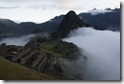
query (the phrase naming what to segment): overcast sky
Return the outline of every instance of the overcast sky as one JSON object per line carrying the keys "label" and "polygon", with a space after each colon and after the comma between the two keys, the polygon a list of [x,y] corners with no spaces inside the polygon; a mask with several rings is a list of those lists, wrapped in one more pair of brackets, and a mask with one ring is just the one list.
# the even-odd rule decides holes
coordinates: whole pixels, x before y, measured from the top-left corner
{"label": "overcast sky", "polygon": [[115,8],[120,8],[120,0],[0,0],[0,18],[4,18],[9,19],[16,21],[24,21],[41,22],[39,23],[44,22],[52,18],[53,18],[58,15],[65,14],[70,10],[73,10],[78,14],[82,12],[85,12],[93,9],[94,8],[101,9],[110,8],[114,9]]}

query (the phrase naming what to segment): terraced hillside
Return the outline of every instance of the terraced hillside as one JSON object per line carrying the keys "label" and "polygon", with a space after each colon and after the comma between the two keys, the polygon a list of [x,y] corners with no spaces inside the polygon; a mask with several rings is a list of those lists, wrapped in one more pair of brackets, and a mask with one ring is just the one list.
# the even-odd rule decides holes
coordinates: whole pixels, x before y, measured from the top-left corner
{"label": "terraced hillside", "polygon": [[0,79],[3,80],[54,80],[55,78],[49,75],[39,72],[36,71],[32,69],[30,69],[26,67],[16,63],[13,63],[10,61],[1,56],[0,57],[0,67],[1,65],[0,72]]}
{"label": "terraced hillside", "polygon": [[[13,64],[15,64],[21,66],[23,65],[24,66],[30,70],[34,69],[35,71],[39,71],[36,73],[42,73],[51,75],[53,78],[60,79],[75,79],[75,78],[65,66],[62,62],[62,61],[67,60],[75,60],[79,58],[80,52],[77,46],[72,43],[65,42],[61,40],[55,40],[47,41],[43,42],[35,39],[28,42],[24,47],[22,46],[18,46],[2,44],[0,47],[0,55],[9,60],[13,62]],[[8,67],[5,64],[6,68]],[[19,69],[20,73],[22,72]],[[26,71],[25,74],[27,74]],[[15,71],[16,73],[16,68]],[[33,79],[32,77],[31,79]]]}

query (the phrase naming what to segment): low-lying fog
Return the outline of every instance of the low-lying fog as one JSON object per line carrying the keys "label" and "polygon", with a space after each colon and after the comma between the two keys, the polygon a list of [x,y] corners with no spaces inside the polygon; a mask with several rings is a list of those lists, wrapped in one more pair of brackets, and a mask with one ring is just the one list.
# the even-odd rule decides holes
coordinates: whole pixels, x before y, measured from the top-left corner
{"label": "low-lying fog", "polygon": [[8,45],[12,45],[23,46],[33,38],[42,37],[49,38],[49,34],[45,33],[41,33],[43,34],[32,34],[18,37],[11,37],[0,40],[0,44],[5,43]]}
{"label": "low-lying fog", "polygon": [[[84,69],[84,66],[81,66],[83,64],[83,60],[77,60],[80,61],[75,63],[78,63],[78,67],[80,64],[80,67],[77,68],[82,69],[82,73],[81,71],[77,74],[83,74],[82,77],[82,79],[89,80],[119,80],[120,78],[120,32],[115,32],[107,30],[104,31],[96,30],[92,28],[88,28],[84,27],[85,28],[82,28],[75,30],[71,32],[68,38],[63,39],[63,40],[68,42],[72,42],[78,46],[82,51],[85,56],[87,56],[87,61]],[[76,67],[74,65],[74,67],[72,69]]]}

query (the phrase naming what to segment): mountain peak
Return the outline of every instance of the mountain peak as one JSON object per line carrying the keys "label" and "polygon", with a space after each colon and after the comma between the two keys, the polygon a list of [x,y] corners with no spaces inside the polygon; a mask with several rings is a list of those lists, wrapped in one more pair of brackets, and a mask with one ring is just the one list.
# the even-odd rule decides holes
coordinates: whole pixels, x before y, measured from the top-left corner
{"label": "mountain peak", "polygon": [[76,15],[75,11],[72,10],[68,12],[67,15]]}
{"label": "mountain peak", "polygon": [[[65,19],[70,19],[70,21],[76,19],[78,19],[79,18],[75,11],[72,10],[70,11],[65,15]],[[64,19],[64,18],[63,17],[63,19]]]}
{"label": "mountain peak", "polygon": [[85,24],[82,20],[81,18],[80,20],[80,18],[75,12],[71,10],[71,11],[68,12],[63,18],[61,22],[57,32],[58,32],[59,38],[63,38],[67,36],[69,35],[67,34],[69,34],[71,30],[77,29],[77,28],[85,26]]}

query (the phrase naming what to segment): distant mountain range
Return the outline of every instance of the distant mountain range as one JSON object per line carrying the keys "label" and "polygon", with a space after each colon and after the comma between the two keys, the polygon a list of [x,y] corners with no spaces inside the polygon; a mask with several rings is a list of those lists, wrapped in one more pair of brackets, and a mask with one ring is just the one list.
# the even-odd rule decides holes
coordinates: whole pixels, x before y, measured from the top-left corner
{"label": "distant mountain range", "polygon": [[[65,15],[59,15],[61,16],[56,16],[56,17],[46,22],[39,24],[38,24],[31,22],[23,22],[19,24],[7,19],[0,19],[0,36],[5,36],[10,35],[8,36],[15,35],[24,35],[28,34],[37,33],[37,31],[47,32],[49,33],[56,32],[60,26],[61,25],[63,25],[62,29],[63,28],[65,27],[63,26],[68,26],[73,24],[68,24],[68,22],[63,24],[60,23],[62,22]],[[90,12],[84,13],[80,13],[78,16],[83,20],[81,21],[85,23],[85,25],[92,26],[96,29],[101,30],[105,30],[120,31],[120,9],[116,9],[112,10],[113,9],[107,9],[113,11],[111,12],[101,13],[94,15],[93,16]],[[79,20],[74,19],[74,20],[78,21]],[[77,26],[79,26],[78,24]],[[69,25],[66,25],[67,24]]]}
{"label": "distant mountain range", "polygon": [[112,10],[110,9],[105,9],[110,11],[111,10],[111,12],[102,13],[96,14],[98,15],[93,15],[90,13],[82,13],[78,15],[81,16],[85,22],[91,25],[98,27],[98,29],[102,30],[106,30],[106,29],[115,31],[119,31],[120,29],[120,12],[121,14],[120,9],[116,9]]}

